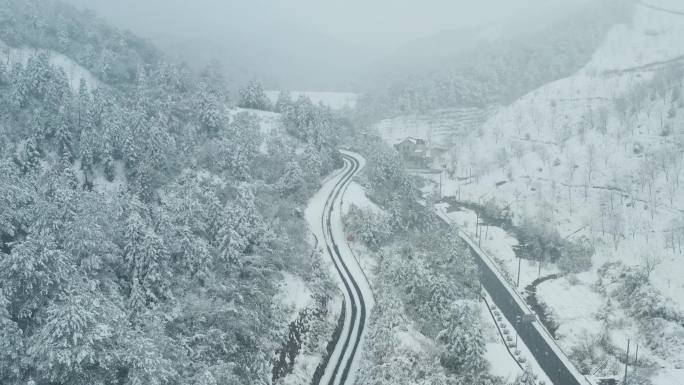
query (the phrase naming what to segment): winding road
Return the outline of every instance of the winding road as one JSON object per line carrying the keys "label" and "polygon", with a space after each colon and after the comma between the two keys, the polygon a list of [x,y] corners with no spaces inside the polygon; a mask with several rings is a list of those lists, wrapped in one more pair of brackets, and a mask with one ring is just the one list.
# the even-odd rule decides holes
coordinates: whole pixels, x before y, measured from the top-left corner
{"label": "winding road", "polygon": [[370,287],[347,242],[343,229],[341,217],[342,213],[342,203],[346,190],[352,179],[363,167],[365,160],[357,154],[341,150],[344,163],[342,170],[326,181],[321,189],[313,199],[307,211],[307,219],[315,235],[324,241],[322,246],[324,252],[330,259],[344,296],[345,316],[342,331],[335,342],[335,347],[328,362],[323,375],[317,385],[350,385],[354,383],[368,315],[373,303]]}

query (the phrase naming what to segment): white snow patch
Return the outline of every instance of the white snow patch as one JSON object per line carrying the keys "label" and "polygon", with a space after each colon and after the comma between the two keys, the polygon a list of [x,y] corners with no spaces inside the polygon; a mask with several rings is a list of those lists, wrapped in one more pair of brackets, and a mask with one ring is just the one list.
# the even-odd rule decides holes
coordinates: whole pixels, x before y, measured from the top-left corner
{"label": "white snow patch", "polygon": [[681,385],[684,380],[684,369],[663,369],[658,372],[656,376],[652,379],[653,385]]}
{"label": "white snow patch", "polygon": [[303,311],[306,307],[312,303],[312,293],[302,278],[289,272],[282,272],[283,278],[281,283],[280,298],[280,302],[286,307],[292,311],[292,318],[294,319],[300,311]]}
{"label": "white snow patch", "polygon": [[510,354],[504,344],[500,342],[487,342],[485,356],[490,363],[490,373],[495,376],[501,377],[508,382],[512,382],[522,371]]}
{"label": "white snow patch", "polygon": [[65,73],[69,82],[70,86],[74,92],[78,91],[81,80],[84,80],[89,91],[91,91],[98,87],[100,82],[93,74],[70,58],[56,51],[40,49],[40,50],[25,47],[19,48],[10,47],[0,40],[0,56],[7,61],[9,65],[20,63],[25,66],[29,59],[40,52],[46,52],[49,56],[50,64],[54,66],[62,69]]}
{"label": "white snow patch", "polygon": [[366,208],[378,213],[383,211],[373,202],[367,197],[365,190],[362,186],[355,182],[351,182],[345,192],[342,203],[342,210],[343,214],[347,213],[352,204],[360,208]]}
{"label": "white snow patch", "polygon": [[[537,288],[537,297],[550,306],[555,320],[560,324],[556,334],[558,338],[563,340],[563,346],[567,349],[580,343],[582,336],[588,333],[595,333],[602,330],[603,323],[595,317],[605,308],[605,300],[602,295],[594,291],[590,285],[596,281],[587,282],[581,281],[573,286],[566,277],[542,282]],[[577,279],[582,280],[581,274]]]}
{"label": "white snow patch", "polygon": [[114,178],[111,182],[105,177],[103,169],[99,167],[93,170],[95,176],[92,182],[95,190],[102,193],[106,193],[110,195],[113,195],[126,189],[126,183],[125,166],[123,161],[114,161]]}
{"label": "white snow patch", "polygon": [[246,112],[257,117],[259,124],[260,132],[263,139],[259,149],[260,153],[267,154],[267,138],[271,137],[279,133],[284,133],[282,122],[282,115],[279,113],[267,111],[242,108],[239,107],[229,110],[229,116],[232,120],[237,113]]}
{"label": "white snow patch", "polygon": [[419,332],[412,324],[407,324],[395,329],[395,335],[400,344],[401,348],[419,353],[426,353],[435,350],[434,342]]}

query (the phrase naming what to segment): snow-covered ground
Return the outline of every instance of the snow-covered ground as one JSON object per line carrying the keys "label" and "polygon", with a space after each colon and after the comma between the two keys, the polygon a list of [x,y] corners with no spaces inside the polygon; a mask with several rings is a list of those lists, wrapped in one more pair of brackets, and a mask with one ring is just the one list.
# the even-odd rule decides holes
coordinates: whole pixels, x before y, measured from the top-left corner
{"label": "snow-covered ground", "polygon": [[65,73],[73,91],[78,91],[81,80],[84,80],[87,86],[90,91],[98,87],[99,81],[92,73],[68,57],[60,53],[49,50],[38,50],[31,48],[18,48],[10,47],[0,40],[0,57],[8,64],[20,63],[24,65],[28,62],[29,58],[35,55],[39,52],[46,52],[49,56],[50,62],[53,66],[61,68]]}
{"label": "snow-covered ground", "polygon": [[283,280],[281,283],[281,288],[278,302],[288,309],[290,310],[291,317],[290,322],[294,319],[298,313],[302,311],[312,303],[312,294],[305,281],[300,277],[288,272],[283,272]]}
{"label": "snow-covered ground", "polygon": [[273,137],[275,132],[280,133],[285,133],[282,123],[282,118],[281,113],[236,107],[229,111],[229,116],[233,117],[238,114],[244,112],[254,115],[258,118],[261,133],[263,140],[259,149],[262,154],[266,154],[268,145],[266,138]]}
{"label": "snow-covered ground", "polygon": [[[358,94],[353,93],[337,92],[305,91],[290,91],[292,99],[295,100],[301,95],[308,97],[315,105],[321,103],[333,109],[341,109],[346,107],[353,108],[356,106],[356,102],[358,98]],[[280,93],[281,92],[277,90],[264,91],[266,95],[272,103],[276,102]]]}
{"label": "snow-covered ground", "polygon": [[351,182],[345,192],[344,196],[342,200],[342,211],[343,215],[347,214],[351,206],[354,205],[360,208],[369,209],[375,212],[380,212],[383,210],[369,199],[366,194],[365,190],[362,186],[355,182]]}
{"label": "snow-covered ground", "polygon": [[[640,270],[651,261],[657,261],[648,281],[680,315],[684,310],[684,264],[679,246],[683,221],[684,189],[679,182],[684,164],[682,147],[684,103],[673,102],[674,82],[656,93],[653,83],[662,68],[673,63],[684,64],[684,16],[636,4],[632,22],[613,27],[588,64],[575,75],[548,84],[528,94],[509,106],[500,108],[481,127],[455,139],[452,148],[459,156],[452,166],[454,177],[443,184],[444,194],[477,203],[492,199],[511,208],[515,218],[530,217],[558,230],[562,236],[587,237],[596,248],[592,269],[585,273],[544,282],[538,286],[538,297],[550,307],[554,318],[560,325],[558,330],[559,342],[568,352],[605,330],[613,345],[624,350],[628,339],[640,345],[639,356],[656,363],[653,379],[655,385],[682,384],[684,355],[679,354],[684,338],[667,338],[669,357],[650,350],[643,328],[621,308],[595,287],[599,278],[598,269],[607,262],[616,260]],[[516,278],[518,263],[512,248],[517,241],[500,229],[489,228],[481,243],[511,277]],[[422,120],[405,117],[379,125],[393,128],[379,131],[390,144],[398,136],[430,131]],[[538,264],[522,260],[520,285],[522,289],[539,276]],[[474,234],[475,215],[470,211],[450,213],[458,224]],[[681,0],[653,0],[648,4],[681,11]],[[559,272],[555,265],[543,264],[540,276]],[[605,326],[605,317],[611,318],[610,327]],[[680,375],[678,382],[667,381]],[[625,113],[622,102],[629,104]]]}

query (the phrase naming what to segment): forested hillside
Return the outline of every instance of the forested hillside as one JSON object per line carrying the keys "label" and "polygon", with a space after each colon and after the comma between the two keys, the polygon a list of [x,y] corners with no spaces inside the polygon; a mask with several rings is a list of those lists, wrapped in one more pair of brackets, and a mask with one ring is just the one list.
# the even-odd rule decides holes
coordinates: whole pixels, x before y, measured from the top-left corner
{"label": "forested hillside", "polygon": [[[444,46],[444,36],[438,36],[440,53],[427,52],[423,61],[411,67],[403,68],[406,61],[414,61],[422,46],[437,45],[429,40],[415,44],[405,58],[398,54],[388,63],[375,87],[358,104],[363,107],[363,116],[371,120],[384,117],[391,117],[447,107],[482,107],[499,104],[507,104],[528,92],[546,83],[572,74],[585,65],[611,26],[629,17],[631,1],[609,0],[596,2],[584,2],[582,6],[571,8],[560,18],[542,23],[536,20],[523,27],[521,32],[519,26],[502,26],[492,31],[485,29],[456,31],[449,41],[454,43],[451,54]],[[395,67],[404,69],[397,73],[391,71]]]}
{"label": "forested hillside", "polygon": [[506,381],[491,374],[486,352],[480,303],[480,290],[475,262],[467,247],[460,239],[452,237],[451,230],[441,223],[426,205],[418,203],[422,196],[420,179],[407,173],[397,152],[381,143],[360,141],[353,147],[367,156],[367,165],[359,182],[368,197],[367,207],[350,206],[344,218],[345,230],[354,237],[359,254],[372,261],[366,270],[370,277],[375,303],[370,319],[365,344],[365,358],[360,365],[356,384],[456,384],[492,385],[502,384]]}
{"label": "forested hillside", "polygon": [[[182,67],[168,62],[151,46],[137,38],[104,25],[93,16],[52,1],[1,0],[0,5],[0,40],[12,47],[27,47],[36,51],[26,63],[0,61],[0,331],[0,384],[270,384],[272,360],[285,338],[287,318],[274,300],[282,270],[301,275],[321,298],[330,296],[325,277],[308,258],[305,265],[300,256],[311,254],[303,221],[298,214],[323,175],[339,165],[335,139],[342,120],[303,98],[284,107],[286,118],[273,129],[265,130],[258,114],[230,109],[221,73],[211,67],[196,78]],[[47,50],[63,53],[92,72],[102,83],[91,92],[84,82],[76,93],[71,89],[63,69],[50,63]]]}
{"label": "forested hillside", "polygon": [[118,30],[107,25],[90,12],[82,13],[70,6],[57,1],[25,0],[0,0],[0,39],[10,46],[17,47],[27,46],[34,48],[48,49],[63,53],[89,70],[100,79],[114,86],[130,85],[135,83],[144,67],[158,64],[161,59],[159,52],[147,42],[128,32]]}
{"label": "forested hillside", "polygon": [[[557,340],[584,374],[610,375],[623,372],[627,340],[640,346],[638,357],[638,383],[680,384],[684,359],[684,295],[682,255],[684,190],[682,186],[684,118],[684,47],[681,39],[684,23],[678,0],[655,0],[636,5],[629,22],[614,26],[584,68],[569,77],[550,82],[501,109],[478,130],[455,141],[454,177],[446,183],[445,193],[467,202],[471,208],[483,203],[485,213],[514,237],[515,253],[510,244],[510,238],[493,235],[483,238],[482,246],[497,253],[503,270],[520,279],[521,288],[535,282],[537,300],[543,305]],[[467,228],[473,217],[461,213],[458,222]],[[522,266],[515,255],[523,257]]]}

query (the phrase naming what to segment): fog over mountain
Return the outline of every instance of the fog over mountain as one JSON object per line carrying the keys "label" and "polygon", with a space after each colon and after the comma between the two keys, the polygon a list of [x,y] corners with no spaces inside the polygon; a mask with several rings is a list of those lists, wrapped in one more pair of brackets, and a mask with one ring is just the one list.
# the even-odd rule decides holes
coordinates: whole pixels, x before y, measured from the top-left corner
{"label": "fog over mountain", "polygon": [[0,385],[683,385],[684,361],[684,4],[675,0],[0,0]]}
{"label": "fog over mountain", "polygon": [[200,66],[212,59],[218,59],[223,63],[229,78],[239,83],[251,78],[259,78],[269,88],[314,89],[347,91],[361,89],[368,74],[375,71],[380,63],[387,65],[383,58],[409,44],[436,36],[460,34],[461,29],[494,24],[525,14],[535,15],[535,19],[541,19],[540,9],[553,10],[560,1],[524,0],[513,2],[503,0],[467,1],[431,0],[418,2],[405,0],[397,1],[386,0],[369,2],[360,0],[338,0],[322,2],[310,0],[276,1],[272,0],[240,1],[201,0],[197,1],[125,0],[115,2],[104,0],[67,0],[80,7],[95,10],[98,15],[120,27],[128,29],[152,40],[172,55],[194,66]]}

